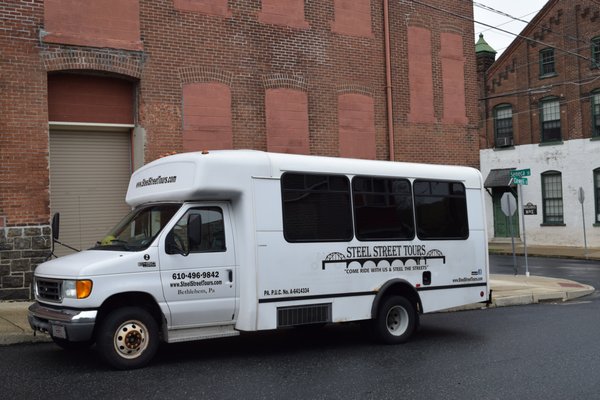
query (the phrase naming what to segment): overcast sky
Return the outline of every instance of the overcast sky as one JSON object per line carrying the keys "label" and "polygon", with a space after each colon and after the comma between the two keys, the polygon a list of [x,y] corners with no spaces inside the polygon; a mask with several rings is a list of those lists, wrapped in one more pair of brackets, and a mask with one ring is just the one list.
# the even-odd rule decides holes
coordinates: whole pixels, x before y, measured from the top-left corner
{"label": "overcast sky", "polygon": [[[516,37],[516,36],[476,23],[481,22],[515,34],[519,34],[527,24],[514,19],[530,21],[547,2],[547,0],[474,0],[475,38],[477,42],[480,33],[484,33],[484,38],[488,44],[498,52],[496,60]],[[499,12],[489,11],[481,6],[492,8]],[[502,15],[498,12],[504,13],[509,15],[515,19]]]}

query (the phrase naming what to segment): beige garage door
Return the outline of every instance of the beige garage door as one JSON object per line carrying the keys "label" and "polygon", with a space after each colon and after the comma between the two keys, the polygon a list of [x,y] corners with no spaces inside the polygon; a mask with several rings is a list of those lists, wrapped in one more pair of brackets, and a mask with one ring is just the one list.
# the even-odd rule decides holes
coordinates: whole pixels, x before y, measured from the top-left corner
{"label": "beige garage door", "polygon": [[[50,131],[50,202],[51,214],[60,213],[60,241],[78,249],[85,249],[91,247],[116,225],[130,209],[124,201],[131,172],[131,153],[130,134],[126,132],[92,132]],[[64,255],[73,252],[57,244],[55,254]]]}

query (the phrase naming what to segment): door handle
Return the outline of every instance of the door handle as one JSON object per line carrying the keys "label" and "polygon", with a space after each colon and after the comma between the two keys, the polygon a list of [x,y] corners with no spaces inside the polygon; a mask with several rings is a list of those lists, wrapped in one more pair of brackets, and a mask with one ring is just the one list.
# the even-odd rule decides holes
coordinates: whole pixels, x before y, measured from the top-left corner
{"label": "door handle", "polygon": [[229,282],[233,282],[233,270],[228,270]]}

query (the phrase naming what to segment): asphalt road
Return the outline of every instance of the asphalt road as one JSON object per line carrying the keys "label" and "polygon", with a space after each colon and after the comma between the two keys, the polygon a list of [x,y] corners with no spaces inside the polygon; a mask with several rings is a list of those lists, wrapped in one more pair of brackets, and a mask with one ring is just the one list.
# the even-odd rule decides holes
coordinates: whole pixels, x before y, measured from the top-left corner
{"label": "asphalt road", "polygon": [[[318,330],[294,329],[282,332],[254,334],[219,340],[163,346],[154,362],[143,370],[121,372],[110,370],[100,361],[95,352],[69,353],[49,344],[23,345],[0,347],[0,394],[6,399],[35,398],[103,398],[301,399],[562,399],[597,398],[600,391],[598,372],[600,368],[600,303],[597,297],[591,296],[573,302],[557,304],[543,304],[451,313],[440,313],[423,316],[421,328],[413,341],[401,346],[374,345],[356,325],[331,326]],[[566,264],[545,259],[530,260],[530,268],[552,268],[556,274],[574,274],[582,277],[581,282],[592,284],[598,281],[598,264],[576,263],[564,270]],[[501,272],[512,259],[493,257],[493,272]]]}

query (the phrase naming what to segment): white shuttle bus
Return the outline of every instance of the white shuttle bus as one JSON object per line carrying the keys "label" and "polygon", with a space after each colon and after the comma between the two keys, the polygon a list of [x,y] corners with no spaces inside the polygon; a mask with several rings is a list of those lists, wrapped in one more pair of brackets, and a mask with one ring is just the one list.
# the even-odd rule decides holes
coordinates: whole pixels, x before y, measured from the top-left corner
{"label": "white shuttle bus", "polygon": [[487,242],[482,179],[479,172],[473,168],[268,153],[248,150],[230,150],[179,154],[159,159],[137,170],[131,178],[126,199],[133,211],[91,249],[43,263],[35,271],[34,285],[36,302],[30,307],[29,320],[33,330],[47,332],[60,347],[77,348],[95,344],[108,363],[119,369],[137,368],[149,363],[161,340],[169,343],[231,336],[247,331],[271,330],[302,325],[360,321],[370,325],[378,340],[390,344],[406,342],[418,326],[420,314],[489,300]]}

